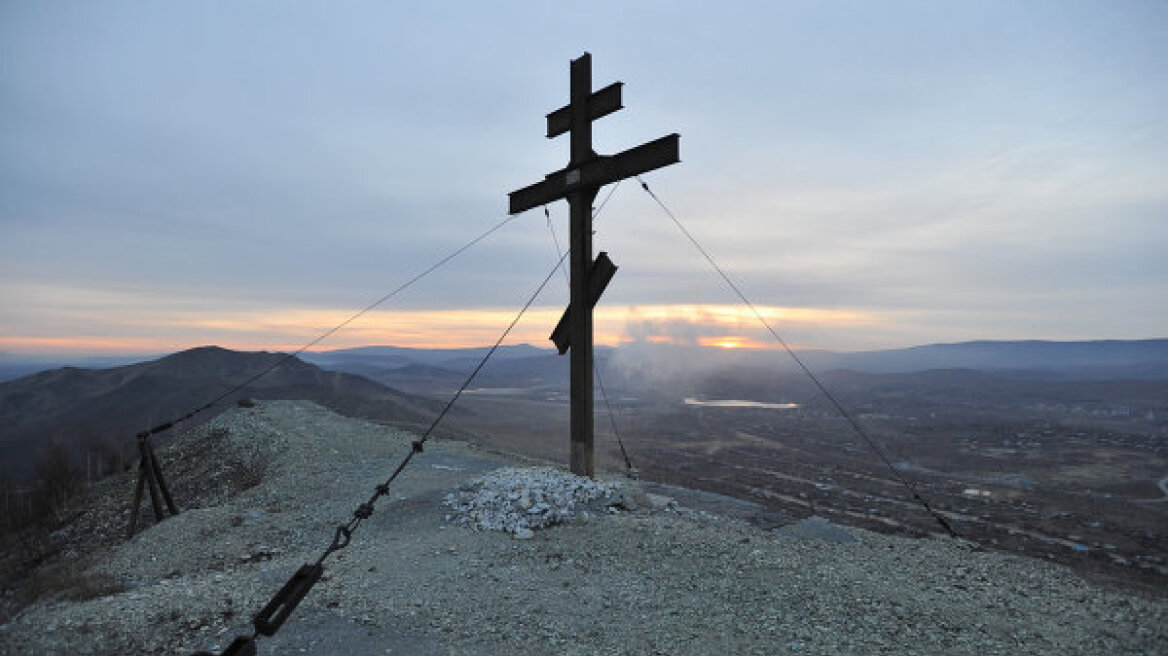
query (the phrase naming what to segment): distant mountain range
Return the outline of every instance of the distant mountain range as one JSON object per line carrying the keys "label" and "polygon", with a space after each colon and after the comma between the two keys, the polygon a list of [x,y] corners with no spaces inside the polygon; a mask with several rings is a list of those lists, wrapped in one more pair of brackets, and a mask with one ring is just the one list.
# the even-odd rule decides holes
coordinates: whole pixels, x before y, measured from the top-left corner
{"label": "distant mountain range", "polygon": [[[303,354],[299,357],[327,369],[359,375],[392,387],[431,394],[446,394],[462,384],[490,349],[486,347],[455,349],[417,349],[383,346],[377,346]],[[555,350],[523,345],[500,346],[474,381],[474,386],[509,387],[534,387],[567,383],[568,358],[558,356]],[[598,359],[603,359],[608,349],[597,349]]]}
{"label": "distant mountain range", "polygon": [[804,359],[814,368],[821,370],[844,369],[870,373],[905,373],[941,369],[969,369],[1014,377],[1098,380],[1103,379],[1168,379],[1168,338],[1130,341],[1109,340],[1072,342],[1040,341],[978,341],[950,344],[937,344],[894,350],[848,353],[809,351]]}
{"label": "distant mountain range", "polygon": [[[128,441],[138,432],[184,414],[286,358],[282,353],[242,353],[215,347],[202,347],[147,361],[102,368],[62,367],[0,383],[0,474],[23,476],[51,439],[75,450],[94,438]],[[376,346],[305,354],[287,360],[212,411],[198,415],[203,422],[241,397],[313,400],[346,414],[401,423],[423,423],[438,412],[445,396],[461,385],[489,349],[420,349]],[[878,376],[961,369],[962,385],[976,384],[973,374],[1024,381],[1168,381],[1168,339],[1129,341],[1052,342],[1032,341],[937,344],[894,350],[847,353],[802,350],[798,355],[815,372],[838,372],[836,384],[846,385],[858,380],[845,372]],[[772,376],[792,375],[797,368],[785,353],[641,345],[617,349],[597,348],[597,369],[616,394],[673,395],[695,391],[747,392],[753,386],[776,386]],[[501,347],[473,383],[473,387],[566,389],[569,360],[550,349],[519,345]],[[936,385],[938,377],[904,379],[893,376],[882,382],[867,377],[865,385]],[[0,365],[36,367],[35,363],[0,354]]]}
{"label": "distant mountain range", "polygon": [[164,355],[124,356],[101,356],[23,355],[0,351],[0,382],[12,380],[44,371],[68,366],[82,368],[101,369],[132,364],[162,357]]}
{"label": "distant mountain range", "polygon": [[[490,347],[482,347],[439,349],[424,349],[388,346],[368,346],[353,348],[301,354],[301,359],[317,364],[324,364],[349,361],[376,362],[383,366],[393,365],[402,366],[413,364],[431,365],[460,370],[466,368],[472,368],[490,351]],[[528,344],[500,346],[492,357],[495,361],[545,355],[549,353],[551,349],[541,349]]]}
{"label": "distant mountain range", "polygon": [[[861,352],[799,351],[799,356],[814,372],[841,370],[879,374],[910,373],[945,369],[965,369],[1011,378],[1030,380],[1168,380],[1168,339],[1067,342],[1039,341],[986,341],[927,345],[903,349]],[[419,385],[428,390],[460,384],[485,353],[486,348],[433,350],[390,347],[371,347],[304,354],[302,358],[325,368],[358,374],[404,390]],[[680,368],[690,375],[703,371],[725,371],[740,367],[772,367],[781,371],[797,371],[797,365],[784,353],[767,354],[743,349],[715,349],[652,344],[597,349],[597,367],[614,379],[636,377],[642,371],[672,372]],[[474,383],[481,386],[520,386],[561,385],[567,381],[568,359],[550,350],[523,345],[501,348]]]}
{"label": "distant mountain range", "polygon": [[433,417],[441,407],[437,402],[397,391],[360,376],[326,370],[280,353],[248,353],[203,346],[146,362],[102,369],[58,368],[0,384],[0,473],[19,478],[25,475],[50,440],[78,452],[95,439],[131,444],[135,433],[175,419],[229,391],[232,387],[276,365],[273,370],[191,420],[195,424],[207,420],[244,398],[313,400],[344,414],[404,423],[421,422]]}
{"label": "distant mountain range", "polygon": [[[976,341],[947,344],[932,344],[901,349],[849,352],[818,350],[797,351],[801,359],[816,372],[841,369],[870,373],[907,373],[940,369],[970,369],[1014,377],[1105,380],[1110,379],[1168,379],[1168,339],[1139,340],[1059,341]],[[300,354],[299,359],[326,369],[369,376],[376,380],[388,371],[400,370],[395,379],[466,377],[490,348],[425,349],[387,346],[370,346]],[[759,364],[766,357],[755,351],[651,344],[597,349],[597,361],[618,360],[627,363],[656,359],[677,361],[682,358],[717,368],[739,364]],[[553,377],[567,371],[567,357],[558,357],[554,350],[524,344],[500,347],[483,373],[484,379],[517,377]],[[0,382],[63,366],[102,369],[151,360],[162,356],[87,356],[74,359],[19,356],[0,351]],[[796,365],[783,353],[774,358],[774,366],[792,368]]]}

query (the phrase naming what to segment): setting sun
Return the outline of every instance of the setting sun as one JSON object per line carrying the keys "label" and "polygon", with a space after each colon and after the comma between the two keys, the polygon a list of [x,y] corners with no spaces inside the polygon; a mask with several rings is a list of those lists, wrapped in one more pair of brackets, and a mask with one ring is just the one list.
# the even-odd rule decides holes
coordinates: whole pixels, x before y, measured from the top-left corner
{"label": "setting sun", "polygon": [[736,338],[720,338],[710,344],[710,345],[726,349],[732,349],[739,348],[743,346],[742,342]]}
{"label": "setting sun", "polygon": [[700,346],[727,349],[758,349],[773,348],[775,345],[757,341],[749,337],[739,336],[713,336],[699,338],[697,342]]}

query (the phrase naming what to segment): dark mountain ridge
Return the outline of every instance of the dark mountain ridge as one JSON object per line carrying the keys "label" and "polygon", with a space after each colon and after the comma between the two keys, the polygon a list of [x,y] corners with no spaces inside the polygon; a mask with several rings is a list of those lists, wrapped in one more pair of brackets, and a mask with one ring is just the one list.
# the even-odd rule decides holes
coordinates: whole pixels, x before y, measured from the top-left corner
{"label": "dark mountain ridge", "polygon": [[439,410],[436,402],[395,390],[360,376],[325,370],[281,353],[232,351],[216,347],[199,347],[147,362],[105,369],[59,368],[0,384],[0,473],[21,479],[47,446],[54,441],[75,452],[96,441],[128,444],[136,433],[182,415],[229,392],[234,386],[272,369],[190,421],[194,424],[207,420],[244,397],[271,399],[309,399],[340,412],[372,419],[412,423],[431,417]]}
{"label": "dark mountain ridge", "polygon": [[[346,414],[407,423],[433,416],[439,402],[418,395],[441,397],[459,386],[488,349],[418,349],[377,346],[303,354],[303,360],[269,352],[242,353],[216,347],[202,347],[135,364],[101,369],[62,367],[0,384],[0,473],[24,475],[43,447],[53,440],[72,448],[96,439],[127,442],[139,431],[183,415],[280,361],[280,365],[241,391],[239,396],[313,400]],[[1020,341],[987,341],[926,345],[904,349],[847,353],[804,351],[799,356],[814,370],[828,374],[829,384],[847,397],[853,388],[870,393],[950,396],[962,389],[969,396],[1032,396],[1026,386],[1008,383],[1062,383],[1055,396],[1069,400],[1109,397],[1094,386],[1070,385],[1077,381],[1111,385],[1124,381],[1168,382],[1168,338],[1126,341],[1110,340],[1082,342]],[[597,350],[597,368],[614,393],[697,394],[758,397],[802,395],[796,367],[785,354],[648,345]],[[565,387],[567,382],[568,358],[525,344],[501,347],[473,383],[481,387]],[[1132,392],[1137,399],[1162,390],[1138,384]],[[201,422],[215,415],[210,410],[196,418]]]}
{"label": "dark mountain ridge", "polygon": [[[965,369],[988,371],[1013,378],[1074,380],[1168,379],[1168,338],[1137,340],[1049,341],[1039,340],[942,343],[887,350],[844,352],[821,350],[797,351],[806,364],[818,372],[840,369],[872,373],[905,373],[938,369]],[[369,346],[299,354],[301,360],[328,369],[379,378],[380,373],[413,365],[423,365],[452,374],[468,374],[490,348],[486,347],[433,349],[388,346]],[[684,360],[716,368],[742,364],[757,364],[763,356],[756,351],[732,350],[637,343],[616,348],[597,347],[597,358],[634,362],[641,360]],[[509,377],[557,375],[564,366],[553,350],[524,344],[500,346],[483,374],[488,377],[507,372]],[[63,366],[78,366],[89,369],[98,369],[144,361],[145,357],[82,357],[71,360],[0,353],[0,382]],[[767,365],[785,369],[797,367],[782,353]]]}

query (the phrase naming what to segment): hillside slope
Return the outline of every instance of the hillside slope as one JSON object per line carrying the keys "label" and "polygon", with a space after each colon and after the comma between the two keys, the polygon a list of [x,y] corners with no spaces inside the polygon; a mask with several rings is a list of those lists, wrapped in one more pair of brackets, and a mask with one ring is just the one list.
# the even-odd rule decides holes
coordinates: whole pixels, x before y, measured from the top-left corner
{"label": "hillside slope", "polygon": [[[977,551],[949,539],[904,539],[837,527],[816,519],[778,526],[744,521],[705,503],[712,497],[622,480],[622,497],[636,501],[522,537],[454,525],[442,498],[485,473],[532,463],[454,442],[434,441],[413,461],[344,548],[326,561],[324,576],[276,636],[260,639],[259,653],[376,654],[805,654],[1163,654],[1168,646],[1168,603],[1104,591],[1050,563]],[[110,480],[78,510],[73,524],[59,533],[60,555],[37,570],[40,598],[0,625],[0,653],[185,654],[198,649],[222,650],[234,635],[249,633],[249,620],[302,564],[315,561],[332,539],[333,531],[408,452],[411,435],[332,413],[311,403],[279,401],[235,408],[159,452],[186,510],[123,544],[121,499],[133,486],[128,474]],[[224,472],[235,461],[261,473],[253,486],[237,487]],[[738,517],[751,518],[750,503],[732,502]]]}
{"label": "hillside slope", "polygon": [[180,416],[230,391],[233,387],[278,364],[274,369],[195,418],[194,423],[208,420],[241,398],[280,399],[311,399],[345,414],[389,421],[417,422],[433,416],[439,408],[435,402],[405,394],[359,376],[324,370],[281,353],[232,351],[216,347],[200,347],[143,363],[105,369],[60,368],[0,384],[0,472],[19,478],[26,473],[50,440],[76,452],[94,440],[128,443],[136,433]]}

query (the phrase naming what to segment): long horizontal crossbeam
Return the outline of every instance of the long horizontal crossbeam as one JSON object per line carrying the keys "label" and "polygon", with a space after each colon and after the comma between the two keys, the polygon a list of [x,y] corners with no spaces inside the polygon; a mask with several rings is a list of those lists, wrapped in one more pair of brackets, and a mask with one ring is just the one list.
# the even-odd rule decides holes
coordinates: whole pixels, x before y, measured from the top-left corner
{"label": "long horizontal crossbeam", "polygon": [[674,133],[612,156],[599,156],[577,167],[569,167],[548,175],[542,181],[509,193],[509,214],[515,214],[556,201],[579,189],[595,188],[662,167],[679,162],[679,135]]}

